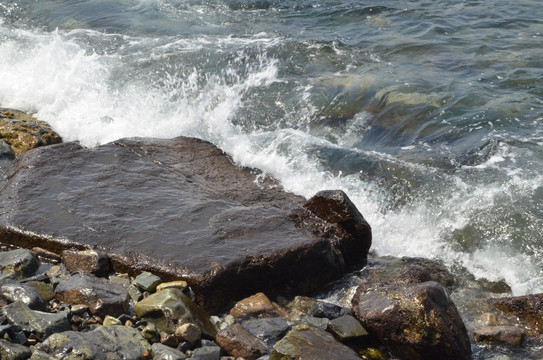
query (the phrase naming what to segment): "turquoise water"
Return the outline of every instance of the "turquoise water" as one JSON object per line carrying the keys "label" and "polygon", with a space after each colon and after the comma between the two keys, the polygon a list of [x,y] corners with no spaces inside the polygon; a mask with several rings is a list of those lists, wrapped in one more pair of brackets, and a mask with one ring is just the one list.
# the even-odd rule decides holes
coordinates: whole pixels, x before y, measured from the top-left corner
{"label": "turquoise water", "polygon": [[474,275],[492,280],[505,279],[516,295],[543,292],[543,165],[543,7],[537,0],[503,1],[356,1],[178,0],[38,1],[0,1],[0,105],[25,110],[48,122],[67,140],[77,140],[88,147],[129,136],[172,137],[185,134],[209,140],[231,155],[238,164],[256,167],[279,179],[287,190],[309,197],[321,189],[342,188],[350,195],[374,229],[374,250],[381,255],[430,257],[468,268]]}

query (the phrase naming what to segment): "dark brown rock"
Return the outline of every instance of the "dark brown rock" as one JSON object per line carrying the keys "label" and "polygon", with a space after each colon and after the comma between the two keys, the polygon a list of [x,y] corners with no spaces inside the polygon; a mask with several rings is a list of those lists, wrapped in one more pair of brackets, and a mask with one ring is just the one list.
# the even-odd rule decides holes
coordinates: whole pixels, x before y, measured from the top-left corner
{"label": "dark brown rock", "polygon": [[100,276],[106,275],[110,270],[110,263],[109,258],[105,253],[94,250],[66,250],[62,252],[62,262],[68,271],[72,272],[81,271],[85,271]]}
{"label": "dark brown rock", "polygon": [[286,336],[274,345],[273,350],[270,355],[269,360],[301,359],[308,360],[320,360],[324,359],[331,360],[360,360],[360,357],[350,348],[336,341],[332,335],[326,332],[307,325],[297,325]]}
{"label": "dark brown rock", "polygon": [[432,359],[454,360],[471,359],[471,348],[466,329],[453,302],[449,298],[443,286],[436,282],[426,282],[409,286],[403,284],[389,285],[374,289],[359,288],[353,299],[353,309],[357,317],[368,331],[376,336],[389,350],[391,354],[400,358],[413,360]]}
{"label": "dark brown rock", "polygon": [[127,311],[129,298],[127,290],[122,286],[111,283],[105,279],[85,274],[76,274],[70,277],[62,279],[55,289],[55,294],[56,298],[63,302],[71,304],[83,304],[88,306],[92,314],[100,316],[110,315],[115,316],[120,315]]}
{"label": "dark brown rock", "polygon": [[523,296],[492,299],[489,301],[491,305],[503,312],[505,315],[515,317],[523,326],[527,327],[532,334],[543,334],[543,294],[532,294]]}
{"label": "dark brown rock", "polygon": [[517,327],[513,326],[485,326],[487,327],[478,328],[473,331],[474,337],[476,342],[491,343],[501,343],[513,345],[518,346],[522,346],[525,338],[526,334],[523,330]]}
{"label": "dark brown rock", "polygon": [[[201,140],[180,137],[168,140],[146,139],[125,139],[91,149],[68,143],[35,149],[19,158],[8,181],[0,193],[0,235],[6,242],[22,246],[38,246],[57,253],[68,248],[80,250],[90,247],[105,250],[110,256],[115,270],[135,275],[147,270],[167,280],[174,279],[186,280],[195,292],[200,303],[211,309],[223,307],[230,302],[263,290],[270,296],[282,292],[294,291],[305,293],[319,289],[325,284],[342,276],[347,268],[364,262],[371,239],[369,229],[353,211],[352,205],[342,194],[339,209],[348,208],[352,220],[326,215],[325,209],[310,207],[311,211],[303,207],[304,198],[284,192],[273,180],[268,179],[256,185],[256,170],[236,167],[229,157],[213,145]],[[327,218],[341,223],[330,223]]]}
{"label": "dark brown rock", "polygon": [[266,354],[267,352],[267,347],[265,343],[247,331],[239,324],[233,324],[222,330],[217,334],[216,339],[217,344],[221,346],[227,353],[235,357],[241,357],[247,360],[254,360]]}

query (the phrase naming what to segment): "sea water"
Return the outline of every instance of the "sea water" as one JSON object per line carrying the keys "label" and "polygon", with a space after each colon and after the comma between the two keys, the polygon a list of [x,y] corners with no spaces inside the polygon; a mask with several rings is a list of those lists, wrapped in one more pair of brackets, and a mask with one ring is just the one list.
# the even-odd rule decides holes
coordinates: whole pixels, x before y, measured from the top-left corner
{"label": "sea water", "polygon": [[137,136],[167,138],[183,135],[201,138],[216,144],[240,165],[254,167],[279,180],[286,190],[309,197],[321,189],[344,189],[372,226],[374,238],[372,248],[378,255],[421,256],[464,267],[477,277],[508,282],[515,295],[543,292],[543,7],[539,0],[416,0],[412,1],[294,0],[22,0],[0,2],[0,106],[20,109],[50,123],[65,141],[78,141],[90,147],[124,137]]}

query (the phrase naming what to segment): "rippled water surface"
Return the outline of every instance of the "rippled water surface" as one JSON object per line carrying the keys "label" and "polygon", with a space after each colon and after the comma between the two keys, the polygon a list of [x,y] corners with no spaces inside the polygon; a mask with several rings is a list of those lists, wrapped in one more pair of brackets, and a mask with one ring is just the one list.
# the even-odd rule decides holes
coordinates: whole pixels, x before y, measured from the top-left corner
{"label": "rippled water surface", "polygon": [[171,137],[184,134],[210,140],[232,156],[240,164],[256,167],[279,179],[286,189],[308,197],[321,189],[342,188],[350,195],[374,229],[374,250],[381,255],[424,256],[467,267],[475,275],[493,280],[504,279],[517,295],[543,291],[543,66],[543,7],[538,0],[395,1],[173,0],[23,1],[0,1],[0,106],[24,109],[49,122],[65,138],[91,146],[127,136]]}

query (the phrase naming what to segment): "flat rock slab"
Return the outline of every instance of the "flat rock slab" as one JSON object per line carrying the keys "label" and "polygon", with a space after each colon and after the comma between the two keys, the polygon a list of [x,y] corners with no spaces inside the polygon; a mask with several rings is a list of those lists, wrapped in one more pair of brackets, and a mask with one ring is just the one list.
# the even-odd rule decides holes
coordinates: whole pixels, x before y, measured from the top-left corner
{"label": "flat rock slab", "polygon": [[[18,159],[8,180],[0,192],[0,237],[6,242],[25,247],[38,246],[59,254],[68,247],[82,249],[96,247],[109,253],[115,270],[136,273],[149,271],[166,278],[186,280],[194,289],[201,303],[211,309],[224,306],[229,301],[262,291],[272,294],[278,289],[307,292],[341,276],[350,267],[365,263],[371,240],[371,229],[360,215],[354,214],[351,218],[364,223],[353,225],[351,220],[333,224],[321,210],[327,208],[326,199],[318,202],[319,213],[304,207],[305,199],[283,191],[271,178],[257,182],[257,171],[235,166],[223,152],[208,142],[190,138],[180,137],[168,140],[146,139],[125,139],[91,149],[68,143],[34,149]],[[336,193],[331,201],[349,203]]]}

